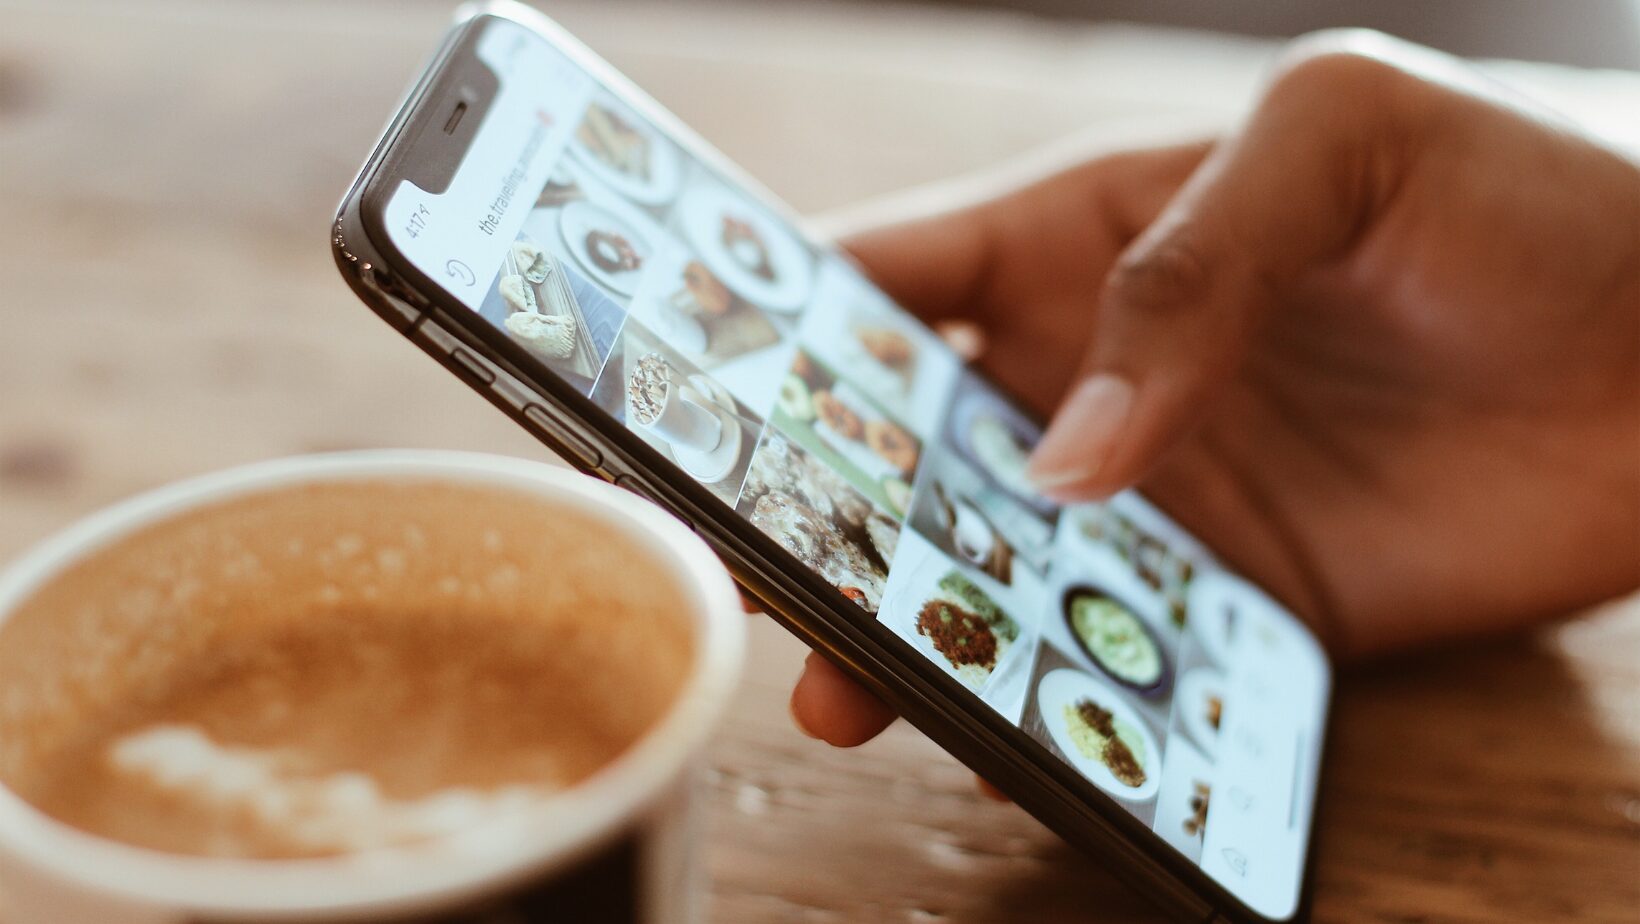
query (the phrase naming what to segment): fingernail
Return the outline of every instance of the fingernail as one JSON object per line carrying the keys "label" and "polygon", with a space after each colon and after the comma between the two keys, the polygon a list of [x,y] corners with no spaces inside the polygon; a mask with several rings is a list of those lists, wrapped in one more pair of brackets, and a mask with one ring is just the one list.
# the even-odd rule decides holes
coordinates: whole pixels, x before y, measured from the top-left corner
{"label": "fingernail", "polygon": [[1080,383],[1061,407],[1030,459],[1026,474],[1038,488],[1048,493],[1090,480],[1098,474],[1112,453],[1129,416],[1134,394],[1133,386],[1118,375],[1099,373]]}

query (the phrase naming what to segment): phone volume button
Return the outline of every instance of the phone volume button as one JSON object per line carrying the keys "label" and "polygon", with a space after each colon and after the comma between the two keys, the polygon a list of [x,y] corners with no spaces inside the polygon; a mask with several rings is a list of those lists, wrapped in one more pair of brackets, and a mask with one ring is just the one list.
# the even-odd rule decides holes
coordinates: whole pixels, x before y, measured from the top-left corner
{"label": "phone volume button", "polygon": [[523,415],[530,424],[544,435],[562,452],[571,457],[569,461],[581,468],[588,470],[598,469],[603,462],[601,452],[552,415],[546,408],[535,404],[527,404],[523,410]]}
{"label": "phone volume button", "polygon": [[492,385],[496,380],[496,373],[483,361],[461,348],[457,347],[452,350],[449,355],[454,363],[462,368],[468,375],[479,383],[486,386]]}

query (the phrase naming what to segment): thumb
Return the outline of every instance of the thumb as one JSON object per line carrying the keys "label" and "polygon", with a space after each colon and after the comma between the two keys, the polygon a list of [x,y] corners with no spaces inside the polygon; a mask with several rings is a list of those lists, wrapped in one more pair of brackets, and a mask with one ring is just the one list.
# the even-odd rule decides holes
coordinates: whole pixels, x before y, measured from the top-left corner
{"label": "thumb", "polygon": [[1363,118],[1362,110],[1387,112],[1390,100],[1361,101],[1362,81],[1391,68],[1359,56],[1334,53],[1291,66],[1272,86],[1242,132],[1218,146],[1157,218],[1122,254],[1107,279],[1095,312],[1093,342],[1081,376],[1068,392],[1030,462],[1028,474],[1041,491],[1067,501],[1101,499],[1138,480],[1154,460],[1186,431],[1217,389],[1236,374],[1260,320],[1295,276],[1346,251],[1377,208],[1376,178],[1383,176],[1379,117]]}

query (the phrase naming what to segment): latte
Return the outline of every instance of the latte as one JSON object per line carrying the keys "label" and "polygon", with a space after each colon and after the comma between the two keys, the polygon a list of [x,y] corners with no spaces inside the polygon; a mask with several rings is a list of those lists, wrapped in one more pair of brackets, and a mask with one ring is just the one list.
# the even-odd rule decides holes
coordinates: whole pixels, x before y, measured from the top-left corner
{"label": "latte", "polygon": [[436,837],[523,808],[584,780],[617,758],[659,720],[678,695],[695,653],[690,623],[681,617],[677,582],[629,579],[642,568],[666,566],[639,542],[595,520],[520,492],[445,483],[381,481],[298,486],[242,497],[151,526],[88,556],[43,586],[0,627],[0,782],[59,820],[105,837],[179,854],[267,858],[332,855]]}

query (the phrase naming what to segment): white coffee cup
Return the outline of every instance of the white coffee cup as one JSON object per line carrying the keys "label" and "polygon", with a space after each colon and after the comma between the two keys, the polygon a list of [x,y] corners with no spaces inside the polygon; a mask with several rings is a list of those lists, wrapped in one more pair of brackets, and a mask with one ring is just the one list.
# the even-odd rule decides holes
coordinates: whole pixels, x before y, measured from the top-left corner
{"label": "white coffee cup", "polygon": [[675,583],[678,609],[692,625],[693,655],[680,691],[661,717],[638,741],[584,781],[511,816],[493,819],[443,839],[317,859],[275,860],[216,859],[158,852],[98,837],[62,824],[0,785],[0,923],[15,924],[212,924],[231,922],[490,922],[495,921],[694,922],[703,908],[696,777],[705,744],[720,721],[739,676],[744,646],[744,619],[735,585],[711,550],[681,522],[626,492],[559,467],[496,456],[434,451],[371,451],[278,460],[214,474],[162,488],[92,515],[45,542],[0,573],[0,628],[32,596],[68,570],[124,537],[224,501],[304,486],[393,481],[479,486],[519,492],[592,518],[660,564],[647,579]]}

